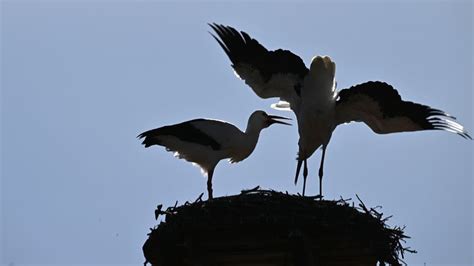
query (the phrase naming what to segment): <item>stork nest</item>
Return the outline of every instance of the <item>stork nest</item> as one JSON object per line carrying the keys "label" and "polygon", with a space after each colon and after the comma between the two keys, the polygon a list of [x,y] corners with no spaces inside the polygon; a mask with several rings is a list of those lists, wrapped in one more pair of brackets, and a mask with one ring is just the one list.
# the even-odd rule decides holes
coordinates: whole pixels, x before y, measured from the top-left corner
{"label": "stork nest", "polygon": [[202,201],[201,196],[193,203],[187,202],[183,205],[170,207],[163,211],[160,204],[155,212],[156,219],[161,214],[165,214],[165,221],[152,229],[143,247],[146,262],[160,266],[185,266],[190,265],[213,266],[229,266],[260,265],[271,266],[342,265],[372,265],[381,264],[402,265],[404,252],[417,252],[401,245],[408,236],[403,233],[404,228],[387,226],[386,222],[390,217],[382,218],[383,214],[372,208],[367,208],[360,199],[357,207],[343,199],[333,201],[261,189],[257,188],[245,191],[238,195],[216,198],[211,201]]}

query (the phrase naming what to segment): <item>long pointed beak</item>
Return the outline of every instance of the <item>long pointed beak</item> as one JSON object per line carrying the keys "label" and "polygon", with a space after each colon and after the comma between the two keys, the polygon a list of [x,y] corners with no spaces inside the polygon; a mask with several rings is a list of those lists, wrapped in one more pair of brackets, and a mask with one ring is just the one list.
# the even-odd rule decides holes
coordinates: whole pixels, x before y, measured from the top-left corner
{"label": "long pointed beak", "polygon": [[282,116],[268,115],[268,119],[269,125],[276,123],[281,124],[288,125],[292,125],[289,123],[277,120],[275,119],[288,120],[292,120],[291,118],[283,117]]}

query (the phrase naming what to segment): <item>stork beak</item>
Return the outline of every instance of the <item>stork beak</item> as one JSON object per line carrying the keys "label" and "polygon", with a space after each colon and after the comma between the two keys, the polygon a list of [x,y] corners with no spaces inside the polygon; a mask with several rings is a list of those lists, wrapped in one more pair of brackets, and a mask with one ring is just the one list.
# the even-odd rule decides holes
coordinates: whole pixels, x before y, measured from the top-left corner
{"label": "stork beak", "polygon": [[292,125],[289,123],[277,120],[275,119],[287,120],[291,120],[291,118],[284,117],[272,115],[268,115],[268,124],[271,125],[275,123],[287,125]]}

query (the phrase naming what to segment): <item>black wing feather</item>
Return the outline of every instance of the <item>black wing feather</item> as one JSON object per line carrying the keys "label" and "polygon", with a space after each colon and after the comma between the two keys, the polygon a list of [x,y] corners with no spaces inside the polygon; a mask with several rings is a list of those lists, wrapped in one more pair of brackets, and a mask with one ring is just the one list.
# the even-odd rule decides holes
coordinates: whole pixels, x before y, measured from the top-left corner
{"label": "black wing feather", "polygon": [[[407,101],[403,101],[397,91],[390,85],[386,83],[378,81],[369,81],[340,91],[336,107],[338,123],[344,123],[352,121],[363,121],[369,125],[376,133],[387,133],[407,131],[426,130],[444,130],[453,132],[467,139],[472,139],[460,124],[456,122],[454,117],[441,110],[432,108],[428,106]],[[415,128],[408,125],[397,130],[396,126],[389,124],[395,120],[390,118],[407,118],[415,124]],[[373,108],[361,109],[372,104],[376,104],[375,113]]]}
{"label": "black wing feather", "polygon": [[200,144],[206,146],[210,146],[214,150],[218,150],[222,147],[217,141],[197,128],[198,127],[193,126],[193,122],[203,121],[206,119],[196,119],[173,125],[166,126],[154,129],[142,133],[137,137],[143,140],[142,144],[148,147],[154,145],[162,145],[159,136],[173,136],[183,141]]}
{"label": "black wing feather", "polygon": [[288,50],[279,49],[275,51],[269,51],[256,40],[251,38],[248,34],[243,31],[239,32],[235,29],[233,27],[221,25],[215,23],[208,25],[214,30],[218,36],[211,34],[217,41],[226,53],[234,66],[243,63],[251,65],[259,70],[265,81],[268,81],[274,74],[281,73],[290,73],[298,75],[300,78],[304,78],[308,71],[302,59]]}

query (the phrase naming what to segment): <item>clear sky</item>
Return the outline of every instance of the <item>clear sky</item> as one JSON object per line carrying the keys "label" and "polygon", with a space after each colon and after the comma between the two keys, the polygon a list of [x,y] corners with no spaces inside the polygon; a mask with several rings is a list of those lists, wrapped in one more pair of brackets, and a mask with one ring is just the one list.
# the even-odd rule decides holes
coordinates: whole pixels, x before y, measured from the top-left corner
{"label": "clear sky", "polygon": [[[50,264],[121,264],[140,265],[144,260],[141,249],[150,227],[155,225],[153,212],[157,204],[171,205],[194,199],[205,190],[205,179],[197,168],[158,147],[144,149],[136,138],[137,134],[149,129],[200,117],[219,118],[245,129],[248,117],[254,110],[261,109],[273,114],[295,116],[291,114],[269,109],[274,100],[261,100],[240,80],[235,77],[225,54],[208,33],[207,22],[219,22],[246,31],[270,49],[286,48],[301,56],[307,65],[315,54],[329,55],[336,62],[338,89],[370,80],[383,80],[395,86],[404,99],[424,103],[452,114],[473,134],[473,1],[362,3],[339,2],[331,3],[238,2],[230,3],[164,3],[144,1],[98,2],[89,1],[61,2],[1,1],[1,246],[0,261],[7,265]],[[376,135],[364,124],[351,124],[337,127],[326,154],[324,186],[326,199],[355,198],[356,192],[368,206],[382,205],[385,215],[395,215],[388,224],[406,226],[406,233],[413,238],[406,244],[418,250],[418,254],[407,254],[406,261],[411,265],[473,265],[473,143],[453,134],[435,131],[386,135]],[[296,193],[302,189],[293,185],[297,147],[297,127],[275,126],[264,131],[254,153],[242,163],[231,165],[224,161],[217,166],[214,179],[215,196],[229,195],[257,186]],[[316,175],[321,154],[319,150],[310,160],[309,194],[316,194],[318,190]]]}

